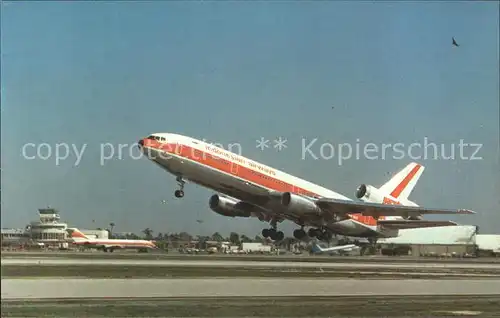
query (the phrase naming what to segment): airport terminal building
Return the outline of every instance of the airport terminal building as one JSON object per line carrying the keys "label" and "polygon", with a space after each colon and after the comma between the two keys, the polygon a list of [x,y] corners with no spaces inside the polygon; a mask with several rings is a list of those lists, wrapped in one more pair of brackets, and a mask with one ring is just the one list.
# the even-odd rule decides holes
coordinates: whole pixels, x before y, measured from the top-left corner
{"label": "airport terminal building", "polygon": [[[1,241],[2,247],[11,246],[16,246],[35,245],[41,247],[61,247],[62,244],[67,243],[68,237],[67,229],[69,224],[62,222],[59,212],[57,210],[50,208],[43,208],[38,210],[38,220],[30,222],[24,229],[1,229]],[[85,234],[92,238],[108,238],[108,230],[80,230]]]}
{"label": "airport terminal building", "polygon": [[[500,235],[479,234],[477,226],[460,225],[430,228],[402,229],[397,237],[378,240],[382,254],[393,255],[411,255],[417,257],[428,256],[445,257],[500,256]],[[30,222],[24,229],[1,229],[1,243],[3,248],[8,247],[38,246],[38,247],[61,248],[65,243],[67,247],[68,236],[67,232],[68,224],[63,222],[58,211],[51,208],[43,208],[38,210],[38,220]],[[109,234],[107,230],[95,229],[97,230],[80,230],[90,238],[107,239]]]}

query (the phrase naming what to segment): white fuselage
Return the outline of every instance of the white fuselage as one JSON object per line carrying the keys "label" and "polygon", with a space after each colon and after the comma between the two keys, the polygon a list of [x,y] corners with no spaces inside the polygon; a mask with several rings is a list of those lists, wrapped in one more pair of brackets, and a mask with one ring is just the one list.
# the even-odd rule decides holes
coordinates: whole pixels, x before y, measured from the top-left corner
{"label": "white fuselage", "polygon": [[[258,202],[252,202],[252,195],[258,196],[259,192],[255,185],[273,191],[283,192],[288,191],[296,194],[319,198],[330,198],[344,200],[350,200],[349,198],[333,191],[252,160],[199,140],[177,134],[163,133],[152,134],[157,140],[143,139],[143,152],[154,162],[172,174],[178,176],[205,187],[235,198],[261,207],[271,214],[274,207],[263,206]],[[373,231],[377,229],[377,222],[372,216],[365,216],[354,212],[344,219],[321,226],[326,226],[334,233],[348,236],[363,237],[375,236]],[[379,232],[376,236],[395,236],[398,232],[389,231],[385,234]],[[317,224],[304,224],[311,226],[317,226]],[[289,219],[296,222],[291,216]]]}

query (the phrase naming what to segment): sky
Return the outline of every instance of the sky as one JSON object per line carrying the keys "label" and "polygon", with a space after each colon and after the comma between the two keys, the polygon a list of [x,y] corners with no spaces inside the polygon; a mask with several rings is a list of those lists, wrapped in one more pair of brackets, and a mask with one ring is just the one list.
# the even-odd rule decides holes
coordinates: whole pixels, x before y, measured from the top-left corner
{"label": "sky", "polygon": [[[254,236],[269,225],[255,220],[225,218],[208,209],[208,200],[213,191],[187,183],[183,200],[172,195],[177,188],[175,178],[144,158],[139,158],[134,143],[153,132],[176,133],[219,143],[227,150],[230,144],[239,144],[243,155],[353,198],[356,187],[362,183],[379,186],[413,160],[427,167],[409,199],[423,206],[437,208],[467,208],[478,212],[472,216],[455,216],[450,219],[463,224],[479,225],[481,233],[497,233],[500,226],[499,79],[498,44],[499,2],[295,2],[216,2],[7,2],[2,2],[1,19],[1,209],[2,227],[22,227],[37,217],[37,208],[56,207],[65,221],[80,228],[104,227],[114,221],[116,231],[140,231],[147,227],[157,232],[187,232],[206,235],[235,231]],[[421,147],[409,150],[411,144],[436,143],[437,154],[431,147],[426,156]],[[382,154],[381,145],[401,143],[402,155],[390,149]],[[286,149],[273,148],[273,139],[286,138]],[[269,139],[270,148],[256,149],[256,139]],[[374,143],[379,151],[366,154],[362,151],[368,143]],[[294,225],[287,222],[280,226],[290,236]],[[317,137],[310,149],[315,158],[304,148]],[[348,155],[345,144],[352,145],[353,156]],[[453,36],[461,47],[451,46]],[[360,144],[360,152],[355,155],[355,144]],[[467,144],[460,155],[460,142]]]}

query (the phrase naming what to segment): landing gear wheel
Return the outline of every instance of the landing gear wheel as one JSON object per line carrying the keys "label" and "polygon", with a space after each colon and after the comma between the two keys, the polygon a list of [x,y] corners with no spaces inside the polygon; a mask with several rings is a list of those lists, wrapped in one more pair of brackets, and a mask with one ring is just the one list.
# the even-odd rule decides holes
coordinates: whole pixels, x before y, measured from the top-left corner
{"label": "landing gear wheel", "polygon": [[175,191],[174,193],[175,197],[180,198],[184,197],[184,193],[183,189],[184,189],[185,182],[180,175],[176,179],[177,183],[178,182],[180,189]]}
{"label": "landing gear wheel", "polygon": [[310,228],[308,231],[308,236],[312,238],[320,236],[321,232],[317,229],[313,228]]}
{"label": "landing gear wheel", "polygon": [[284,240],[284,233],[281,231],[277,231],[276,229],[272,228],[270,229],[263,229],[262,232],[262,236],[265,238],[269,238],[274,241]]}
{"label": "landing gear wheel", "polygon": [[272,240],[276,240],[276,229],[272,228],[270,229],[268,229],[268,234],[269,232],[268,237]]}
{"label": "landing gear wheel", "polygon": [[181,198],[185,195],[184,194],[183,190],[176,190],[174,193],[175,197],[180,198]]}
{"label": "landing gear wheel", "polygon": [[332,234],[328,231],[324,230],[325,231],[320,231],[318,236],[317,236],[319,240],[323,241],[330,242],[332,238]]}
{"label": "landing gear wheel", "polygon": [[280,241],[284,239],[284,233],[281,231],[277,231],[274,239],[276,241]]}
{"label": "landing gear wheel", "polygon": [[281,231],[277,231],[273,229],[272,229],[270,233],[270,238],[274,241],[280,241],[284,239],[284,233]]}
{"label": "landing gear wheel", "polygon": [[299,240],[303,239],[306,236],[306,232],[302,229],[298,229],[294,230],[293,234],[294,238],[298,239]]}

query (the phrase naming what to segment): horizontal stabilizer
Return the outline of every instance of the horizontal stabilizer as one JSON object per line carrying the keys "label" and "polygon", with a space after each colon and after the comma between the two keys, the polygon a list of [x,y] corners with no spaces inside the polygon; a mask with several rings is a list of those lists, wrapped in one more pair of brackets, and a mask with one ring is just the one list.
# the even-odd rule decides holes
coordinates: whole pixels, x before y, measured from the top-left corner
{"label": "horizontal stabilizer", "polygon": [[378,224],[387,228],[394,229],[405,229],[418,228],[431,227],[452,226],[456,226],[457,223],[450,221],[440,221],[418,220],[378,220]]}
{"label": "horizontal stabilizer", "polygon": [[418,216],[428,214],[476,214],[473,211],[464,209],[453,210],[451,209],[434,209],[419,207],[396,205],[389,205],[374,203],[358,202],[343,200],[322,198],[315,201],[316,205],[323,210],[332,213],[344,215],[355,213],[361,213],[362,215],[375,217],[384,216]]}

